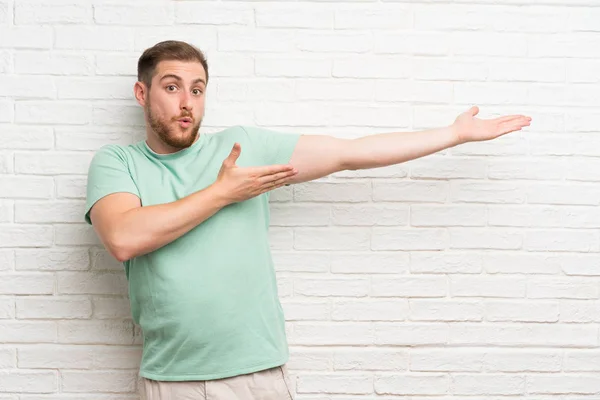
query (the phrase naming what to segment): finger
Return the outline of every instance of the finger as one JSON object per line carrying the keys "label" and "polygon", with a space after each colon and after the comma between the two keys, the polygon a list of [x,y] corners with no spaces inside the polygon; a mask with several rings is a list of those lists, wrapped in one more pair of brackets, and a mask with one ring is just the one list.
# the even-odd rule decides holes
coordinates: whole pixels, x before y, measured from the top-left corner
{"label": "finger", "polygon": [[475,116],[479,113],[479,107],[477,106],[472,106],[468,111],[470,115]]}
{"label": "finger", "polygon": [[275,173],[276,174],[266,175],[262,176],[258,178],[258,181],[261,185],[273,182],[278,180],[296,175],[298,171],[296,170],[290,170],[292,171],[287,171]]}
{"label": "finger", "polygon": [[224,163],[225,163],[230,166],[236,165],[235,164],[241,153],[241,146],[239,143],[235,143],[230,153],[227,158],[226,158]]}
{"label": "finger", "polygon": [[270,182],[263,185],[261,190],[266,191],[273,190],[278,187],[280,187],[288,183],[292,177],[293,176],[286,176],[288,177],[281,178]]}
{"label": "finger", "polygon": [[294,170],[294,167],[290,165],[268,165],[270,166],[254,167],[250,167],[246,169],[248,173],[259,177],[271,175],[282,172],[286,172]]}
{"label": "finger", "polygon": [[507,122],[519,119],[528,120],[526,121],[531,121],[531,119],[532,118],[521,115],[511,115],[502,117],[496,119],[496,122],[501,123]]}

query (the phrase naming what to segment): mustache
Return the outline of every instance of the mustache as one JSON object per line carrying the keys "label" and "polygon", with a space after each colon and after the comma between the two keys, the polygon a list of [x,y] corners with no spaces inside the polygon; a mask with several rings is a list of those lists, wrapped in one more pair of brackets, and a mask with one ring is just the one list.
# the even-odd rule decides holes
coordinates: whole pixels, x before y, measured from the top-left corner
{"label": "mustache", "polygon": [[172,118],[172,120],[176,121],[183,118],[189,118],[193,121],[192,122],[195,120],[192,114],[184,111],[183,113],[176,117]]}

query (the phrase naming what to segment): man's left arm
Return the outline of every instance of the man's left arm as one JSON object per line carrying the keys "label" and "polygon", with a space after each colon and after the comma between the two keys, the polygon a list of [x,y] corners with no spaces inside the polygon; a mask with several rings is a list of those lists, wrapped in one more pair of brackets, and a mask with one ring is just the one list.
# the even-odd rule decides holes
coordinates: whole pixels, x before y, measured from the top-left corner
{"label": "man's left arm", "polygon": [[292,155],[290,164],[298,170],[298,174],[289,183],[300,183],[320,178],[342,170],[355,170],[382,167],[401,163],[428,155],[466,142],[490,140],[511,132],[517,131],[530,124],[531,118],[523,115],[512,115],[486,120],[475,118],[479,111],[478,107],[473,107],[458,116],[453,124],[447,127],[414,132],[401,132],[378,134],[350,140],[321,135],[304,135],[300,137]]}

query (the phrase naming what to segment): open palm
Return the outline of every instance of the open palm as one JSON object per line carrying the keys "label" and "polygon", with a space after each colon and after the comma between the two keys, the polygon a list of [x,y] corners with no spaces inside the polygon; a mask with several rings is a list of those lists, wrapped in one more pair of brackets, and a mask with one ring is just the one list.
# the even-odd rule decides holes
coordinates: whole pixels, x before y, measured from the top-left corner
{"label": "open palm", "polygon": [[530,117],[522,115],[512,115],[500,117],[492,119],[483,119],[475,118],[479,111],[478,107],[474,106],[467,111],[459,115],[454,122],[453,127],[458,138],[459,142],[463,143],[473,141],[483,141],[493,139],[508,133],[521,130],[524,126],[529,126],[531,121]]}

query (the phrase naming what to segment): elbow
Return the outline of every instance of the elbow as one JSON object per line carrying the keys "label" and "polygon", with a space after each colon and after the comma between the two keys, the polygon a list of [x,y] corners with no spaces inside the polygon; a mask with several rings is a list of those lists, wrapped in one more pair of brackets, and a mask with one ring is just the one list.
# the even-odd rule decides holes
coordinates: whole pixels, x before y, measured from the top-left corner
{"label": "elbow", "polygon": [[125,240],[115,237],[117,235],[113,235],[108,241],[105,246],[108,251],[116,260],[120,262],[124,262],[134,257],[132,250],[128,245]]}

